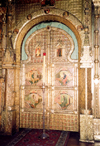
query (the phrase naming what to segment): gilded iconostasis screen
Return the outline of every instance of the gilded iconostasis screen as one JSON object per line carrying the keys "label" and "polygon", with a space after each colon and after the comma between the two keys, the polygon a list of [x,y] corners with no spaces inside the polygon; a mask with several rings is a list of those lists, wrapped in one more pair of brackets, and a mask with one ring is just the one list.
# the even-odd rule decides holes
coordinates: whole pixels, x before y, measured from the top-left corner
{"label": "gilded iconostasis screen", "polygon": [[46,52],[46,56],[45,67],[46,67],[45,74],[45,109],[46,119],[45,117],[46,128],[53,129],[61,130],[78,131],[78,47],[76,38],[73,32],[66,26],[57,22],[44,23],[40,24],[29,31],[25,38],[23,42],[22,49],[22,60],[20,78],[21,85],[20,108],[20,127],[37,128],[42,128],[43,120],[42,122],[43,110],[43,92],[42,88],[43,80],[43,52]]}

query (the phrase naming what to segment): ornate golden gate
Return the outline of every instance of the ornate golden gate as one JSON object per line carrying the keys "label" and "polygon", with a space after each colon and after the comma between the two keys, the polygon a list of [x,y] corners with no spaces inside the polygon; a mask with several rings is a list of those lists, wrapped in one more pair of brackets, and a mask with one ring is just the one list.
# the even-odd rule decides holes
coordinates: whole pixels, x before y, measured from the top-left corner
{"label": "ornate golden gate", "polygon": [[[43,94],[42,90],[43,76],[43,55],[44,49],[46,52],[46,62],[45,67],[46,65],[45,80],[46,87],[45,90],[45,128],[48,129],[52,129],[70,131],[77,131],[79,130],[78,125],[78,56],[76,52],[78,52],[76,48],[75,40],[73,40],[74,36],[71,31],[71,36],[69,31],[67,32],[64,30],[60,28],[54,27],[51,25],[45,23],[41,25],[44,27],[40,29],[38,29],[29,35],[26,40],[23,46],[24,46],[22,52],[22,59],[20,79],[21,86],[20,103],[20,127],[23,128],[43,128],[43,107],[42,102]],[[71,58],[76,58],[74,59]]]}

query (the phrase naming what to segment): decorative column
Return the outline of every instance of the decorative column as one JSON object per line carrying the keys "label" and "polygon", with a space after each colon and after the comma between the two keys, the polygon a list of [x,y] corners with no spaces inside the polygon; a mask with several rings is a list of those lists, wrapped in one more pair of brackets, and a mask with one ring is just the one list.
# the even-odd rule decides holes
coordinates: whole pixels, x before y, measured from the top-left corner
{"label": "decorative column", "polygon": [[[99,86],[100,86],[99,79],[99,44],[98,39],[99,29],[98,31],[99,27],[98,25],[99,13],[98,13],[100,9],[100,5],[99,3],[99,5],[98,5],[94,3],[95,7],[94,11],[95,15],[94,13],[95,19],[94,18],[95,23],[94,21],[95,28],[94,35],[95,39],[94,52],[94,95],[93,100],[94,98],[93,102],[93,106],[94,112],[93,110],[94,120],[94,140],[99,140],[100,142],[100,123],[99,125],[100,121],[100,94],[99,96],[100,91]],[[100,0],[99,2],[100,3]]]}
{"label": "decorative column", "polygon": [[91,30],[88,29],[90,29],[89,25],[90,25],[88,21],[89,13],[89,1],[85,0],[84,0],[85,6],[85,11],[84,9],[85,14],[84,19],[85,19],[84,30],[85,31],[84,35],[85,33],[83,48],[82,48],[80,64],[80,68],[83,69],[85,78],[84,83],[85,87],[84,85],[84,105],[83,109],[80,109],[80,141],[85,142],[92,142],[92,143],[94,142],[93,137],[93,117],[91,109],[92,109],[92,105],[88,103],[91,103],[92,101],[92,99],[88,95],[90,91],[91,93],[91,89],[89,92],[88,90],[89,82],[91,82],[88,78],[88,74],[89,74],[90,77],[92,75],[88,73],[90,73],[91,73],[91,70],[93,66],[93,62],[92,53],[90,45],[91,44],[90,33]]}
{"label": "decorative column", "polygon": [[5,32],[6,28],[5,30],[6,26],[6,8],[2,7],[0,7],[0,17],[1,15],[0,19],[1,17],[0,22],[1,27],[0,32],[0,131],[4,132],[5,118],[4,106],[5,102],[4,95],[4,83],[3,72],[2,63],[3,55],[5,47],[4,47],[6,43],[5,39],[6,37]]}
{"label": "decorative column", "polygon": [[98,17],[99,19],[98,11],[98,7],[95,7],[95,32],[94,30],[95,35],[95,39],[94,52],[95,53],[94,56],[94,92],[97,94],[94,94],[94,118],[98,118],[99,114],[98,107],[98,97],[99,85],[98,87],[99,79],[99,71],[98,73],[99,67],[99,57],[98,59],[99,55],[99,51],[98,38],[98,32],[99,34],[98,25]]}
{"label": "decorative column", "polygon": [[89,41],[89,37],[87,37],[88,35],[87,36],[88,32],[88,30],[89,29],[85,28],[85,39],[84,43],[83,50],[80,63],[81,63],[80,67],[81,69],[85,69],[85,99],[84,103],[85,101],[85,105],[84,109],[81,109],[80,114],[80,141],[85,142],[93,142],[93,115],[91,115],[91,111],[92,112],[90,108],[88,106],[88,102],[90,102],[92,101],[89,101],[88,92],[88,70],[92,68],[92,58],[90,54],[91,54],[90,51]]}
{"label": "decorative column", "polygon": [[24,111],[24,104],[25,90],[25,64],[21,64],[21,76],[20,74],[21,80],[21,100],[23,100],[19,102],[22,103],[20,105],[20,109],[23,113]]}
{"label": "decorative column", "polygon": [[[6,122],[4,124],[4,133],[8,135],[12,135],[12,133],[16,131],[16,123],[15,118],[16,118],[15,101],[15,81],[14,83],[15,76],[15,72],[14,57],[14,53],[12,43],[11,36],[12,38],[12,0],[8,0],[7,10],[6,15],[7,16],[6,25],[3,26],[6,34],[6,39],[4,36],[4,39],[2,43],[3,48],[4,52],[3,60],[2,65],[4,72],[5,85],[4,98],[4,110],[2,116],[2,121]],[[5,45],[4,43],[5,41]]]}

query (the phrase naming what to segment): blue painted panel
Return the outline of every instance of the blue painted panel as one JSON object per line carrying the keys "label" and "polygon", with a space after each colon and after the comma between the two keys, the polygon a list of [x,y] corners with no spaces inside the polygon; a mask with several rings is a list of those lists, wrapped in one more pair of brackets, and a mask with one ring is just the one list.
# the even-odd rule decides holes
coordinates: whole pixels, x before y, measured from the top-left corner
{"label": "blue painted panel", "polygon": [[78,45],[76,37],[73,32],[72,32],[70,28],[63,24],[58,22],[48,22],[46,23],[41,23],[32,28],[26,35],[23,41],[22,46],[22,60],[24,60],[28,59],[27,54],[25,52],[25,45],[26,41],[31,34],[40,29],[47,27],[48,25],[54,27],[59,28],[63,30],[69,34],[72,38],[74,42],[75,47],[74,51],[71,56],[72,59],[78,59]]}

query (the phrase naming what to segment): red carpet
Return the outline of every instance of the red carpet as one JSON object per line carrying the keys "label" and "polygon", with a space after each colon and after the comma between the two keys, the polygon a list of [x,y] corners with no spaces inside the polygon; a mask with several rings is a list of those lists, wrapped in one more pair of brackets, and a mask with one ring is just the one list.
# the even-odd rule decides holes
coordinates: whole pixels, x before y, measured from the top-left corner
{"label": "red carpet", "polygon": [[26,129],[20,133],[15,139],[10,142],[7,146],[67,146],[67,144],[69,136],[69,132],[64,131],[50,130],[46,130],[46,134],[50,135],[48,136],[50,137],[46,139],[42,139],[38,137],[43,133],[43,130],[35,129]]}

